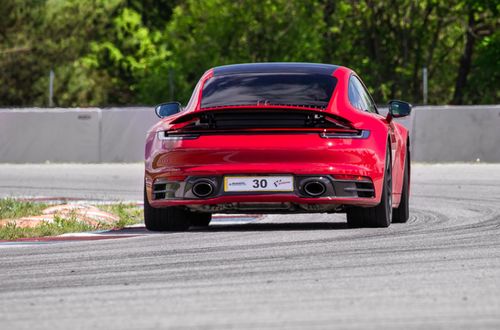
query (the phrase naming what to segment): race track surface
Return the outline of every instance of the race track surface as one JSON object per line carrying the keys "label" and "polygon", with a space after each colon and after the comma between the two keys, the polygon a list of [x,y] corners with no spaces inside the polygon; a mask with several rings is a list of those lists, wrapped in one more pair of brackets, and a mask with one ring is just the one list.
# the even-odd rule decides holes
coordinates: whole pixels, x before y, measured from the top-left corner
{"label": "race track surface", "polygon": [[[407,329],[411,328],[500,329],[500,165],[418,165],[413,166],[412,183],[411,218],[408,224],[393,224],[389,229],[348,229],[343,215],[278,215],[261,217],[250,223],[240,225],[216,224],[206,229],[195,229],[185,233],[150,234],[139,228],[140,236],[120,239],[26,245],[0,245],[0,329],[128,329],[187,328],[228,329],[332,329]],[[142,193],[142,165],[0,165],[0,195],[26,195],[106,199],[139,200]]]}

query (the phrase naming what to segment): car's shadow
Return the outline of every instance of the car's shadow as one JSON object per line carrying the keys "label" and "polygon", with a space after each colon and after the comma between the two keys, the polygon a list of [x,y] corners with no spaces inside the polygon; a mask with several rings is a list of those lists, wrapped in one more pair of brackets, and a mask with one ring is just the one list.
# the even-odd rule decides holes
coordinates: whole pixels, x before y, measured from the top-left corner
{"label": "car's shadow", "polygon": [[[215,232],[245,232],[284,231],[300,231],[323,230],[342,230],[351,229],[346,223],[338,222],[297,222],[275,223],[263,223],[253,222],[255,223],[229,224],[222,224],[224,223],[212,224],[207,227],[191,227],[186,233],[193,232],[191,233],[202,232],[206,233]],[[113,234],[118,235],[136,235],[161,234],[176,233],[174,232],[158,232],[148,231],[144,226],[139,226],[135,227],[130,227],[112,231]]]}
{"label": "car's shadow", "polygon": [[256,231],[290,231],[313,230],[337,230],[350,229],[346,223],[332,222],[333,223],[323,222],[288,222],[286,223],[257,223],[235,224],[219,224],[211,225],[208,227],[192,227],[188,230],[191,232],[233,232]]}

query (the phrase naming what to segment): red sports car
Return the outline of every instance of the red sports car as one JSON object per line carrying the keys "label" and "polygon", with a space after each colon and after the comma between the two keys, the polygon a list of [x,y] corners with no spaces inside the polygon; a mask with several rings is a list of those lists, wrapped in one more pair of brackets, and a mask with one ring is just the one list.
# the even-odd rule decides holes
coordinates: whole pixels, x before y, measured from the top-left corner
{"label": "red sports car", "polygon": [[209,70],[201,77],[186,108],[174,101],[156,106],[156,112],[161,119],[148,133],[145,151],[144,215],[146,228],[155,231],[175,231],[186,230],[191,226],[208,226],[213,213],[329,213],[346,212],[348,225],[355,226],[387,227],[393,222],[406,222],[409,216],[410,159],[409,147],[410,143],[407,129],[391,119],[410,115],[411,105],[401,101],[390,101],[388,116],[380,115],[375,103],[357,74],[346,67],[323,64],[301,63],[258,63],[221,66]]}

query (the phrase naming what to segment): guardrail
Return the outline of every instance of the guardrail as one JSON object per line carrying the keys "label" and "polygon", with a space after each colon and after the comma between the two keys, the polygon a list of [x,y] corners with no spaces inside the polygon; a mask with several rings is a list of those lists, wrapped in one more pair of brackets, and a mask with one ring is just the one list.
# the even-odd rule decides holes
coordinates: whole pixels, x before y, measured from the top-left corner
{"label": "guardrail", "polygon": [[[32,108],[20,109],[0,109],[0,163],[11,163],[76,162],[81,163],[120,162],[138,162],[143,160],[145,135],[147,131],[158,119],[151,107],[100,108],[47,109]],[[410,117],[399,120],[411,130],[412,161],[429,162],[474,162],[478,160],[486,162],[500,162],[500,105],[487,105],[483,106],[436,106],[416,107]]]}

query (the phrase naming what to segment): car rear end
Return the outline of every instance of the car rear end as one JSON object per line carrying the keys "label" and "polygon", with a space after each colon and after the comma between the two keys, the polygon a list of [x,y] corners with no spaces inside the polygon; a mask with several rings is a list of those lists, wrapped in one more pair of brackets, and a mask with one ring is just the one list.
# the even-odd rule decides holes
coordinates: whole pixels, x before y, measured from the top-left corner
{"label": "car rear end", "polygon": [[385,147],[385,141],[371,131],[355,125],[341,116],[326,111],[333,106],[337,80],[333,75],[332,66],[308,66],[306,72],[300,65],[288,69],[274,65],[263,72],[254,72],[256,67],[229,68],[205,77],[200,90],[192,96],[198,103],[195,109],[165,122],[150,133],[146,150],[146,188],[148,199],[153,207],[184,206],[194,211],[209,212],[340,212],[347,205],[373,206],[379,204],[384,159],[380,159],[380,146]]}

